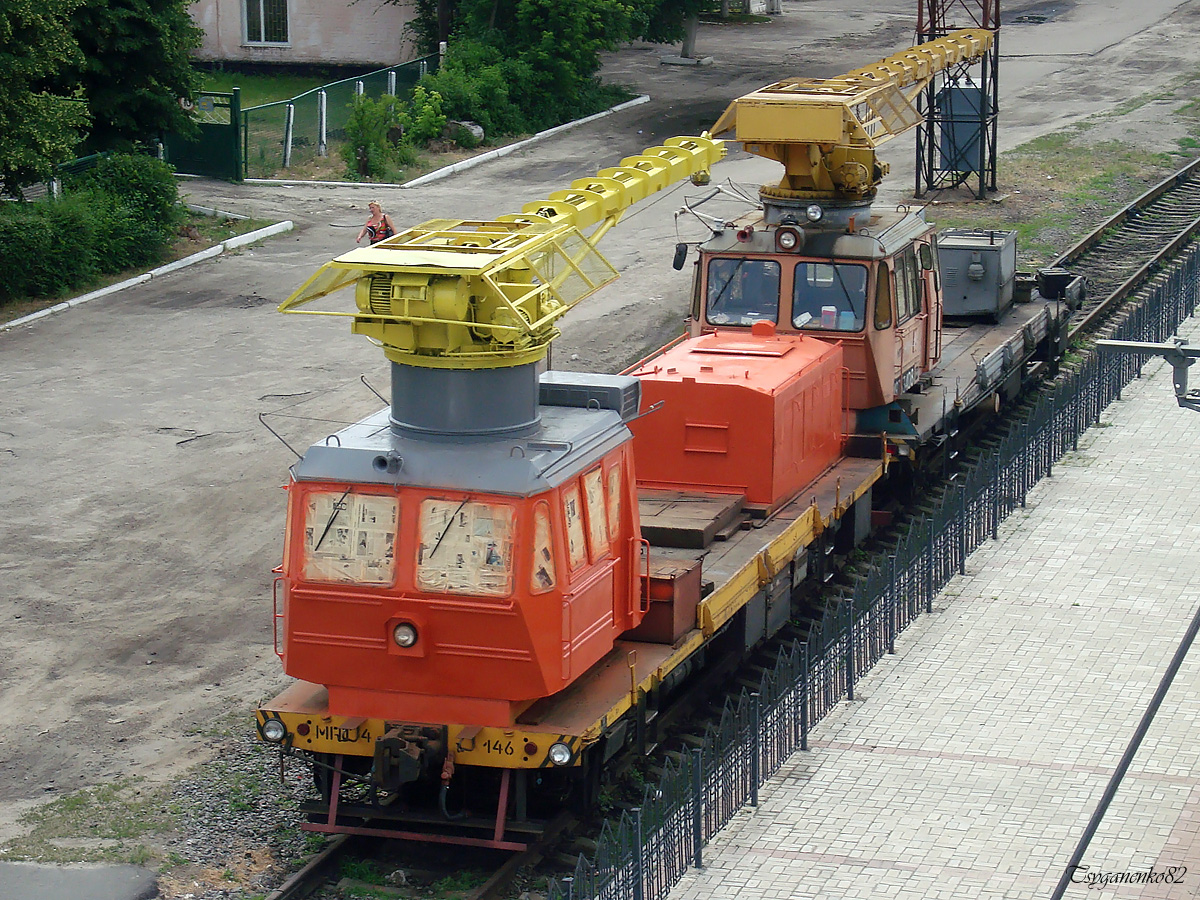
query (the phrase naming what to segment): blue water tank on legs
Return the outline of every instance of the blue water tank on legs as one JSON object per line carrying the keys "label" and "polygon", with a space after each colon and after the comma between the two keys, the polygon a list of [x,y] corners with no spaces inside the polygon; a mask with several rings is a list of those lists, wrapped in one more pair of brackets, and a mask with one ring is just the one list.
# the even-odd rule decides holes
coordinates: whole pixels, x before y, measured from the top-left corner
{"label": "blue water tank on legs", "polygon": [[973,86],[965,87],[948,86],[939,91],[936,98],[938,116],[941,123],[940,144],[940,170],[945,172],[978,173],[981,169],[981,156],[983,127],[990,114],[990,103],[982,88]]}

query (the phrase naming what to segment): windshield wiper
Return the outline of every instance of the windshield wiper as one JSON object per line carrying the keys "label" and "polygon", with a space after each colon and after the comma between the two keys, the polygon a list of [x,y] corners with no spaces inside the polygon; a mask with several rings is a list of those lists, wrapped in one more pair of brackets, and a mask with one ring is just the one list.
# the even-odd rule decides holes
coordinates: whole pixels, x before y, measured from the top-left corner
{"label": "windshield wiper", "polygon": [[738,260],[716,296],[709,304],[709,312],[714,311],[725,296],[731,285],[734,278],[747,260],[743,258]]}
{"label": "windshield wiper", "polygon": [[313,548],[314,552],[319,549],[323,541],[328,534],[339,513],[345,508],[344,501],[352,489],[347,489],[337,501],[320,537]]}
{"label": "windshield wiper", "polygon": [[429,560],[432,560],[444,538],[453,524],[455,519],[470,499],[468,498],[462,501],[448,520],[447,524],[439,536],[429,554]]}

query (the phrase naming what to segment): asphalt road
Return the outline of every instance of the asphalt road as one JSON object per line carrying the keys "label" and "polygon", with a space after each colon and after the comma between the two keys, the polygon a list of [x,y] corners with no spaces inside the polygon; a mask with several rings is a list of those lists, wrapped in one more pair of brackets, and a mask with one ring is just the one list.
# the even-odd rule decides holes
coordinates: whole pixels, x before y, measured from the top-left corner
{"label": "asphalt road", "polygon": [[[274,306],[323,262],[352,246],[369,200],[378,197],[397,224],[437,217],[486,218],[509,211],[674,134],[695,133],[711,125],[730,99],[786,75],[828,76],[860,66],[911,43],[916,4],[889,1],[855,5],[839,0],[784,0],[784,15],[765,26],[703,26],[698,47],[716,58],[706,67],[661,66],[663,48],[637,44],[610,57],[605,75],[651,96],[651,102],[573,130],[457,176],[409,190],[184,182],[190,202],[297,224],[296,231],[0,335],[0,696],[0,842],[20,831],[17,815],[47,798],[126,773],[161,778],[207,757],[204,741],[188,733],[232,712],[245,714],[284,682],[271,647],[271,570],[280,559],[283,492],[292,453],[258,423],[260,413],[294,445],[302,447],[379,406],[360,374],[386,393],[387,371],[382,355],[337,320],[278,316]],[[1103,0],[1086,3],[1006,3],[1005,20],[1024,12],[1047,17],[1042,24],[1012,24],[1003,29],[1001,146],[1012,146],[1143,94],[1196,67],[1200,2]],[[679,187],[635,208],[601,246],[624,277],[570,315],[553,355],[556,367],[609,371],[678,332],[685,310],[689,276],[669,268],[676,241],[704,237],[696,219],[674,215],[695,188]],[[773,166],[734,152],[713,177],[751,183],[772,179]],[[912,185],[912,139],[892,143],[889,197],[902,198]]]}

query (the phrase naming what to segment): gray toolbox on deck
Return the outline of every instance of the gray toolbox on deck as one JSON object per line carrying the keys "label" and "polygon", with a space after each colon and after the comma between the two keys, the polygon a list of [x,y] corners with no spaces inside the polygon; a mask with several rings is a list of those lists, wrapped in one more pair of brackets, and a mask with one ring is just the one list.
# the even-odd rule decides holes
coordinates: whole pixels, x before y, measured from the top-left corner
{"label": "gray toolbox on deck", "polygon": [[1016,231],[949,229],[938,235],[938,248],[945,316],[988,316],[998,320],[1013,301],[1016,270]]}

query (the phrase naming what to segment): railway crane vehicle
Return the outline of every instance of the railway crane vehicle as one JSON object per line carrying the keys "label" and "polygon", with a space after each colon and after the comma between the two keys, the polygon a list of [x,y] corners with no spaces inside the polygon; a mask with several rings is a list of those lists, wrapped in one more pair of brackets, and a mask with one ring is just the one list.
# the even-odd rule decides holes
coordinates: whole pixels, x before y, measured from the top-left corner
{"label": "railway crane vehicle", "polygon": [[[934,229],[919,211],[875,212],[871,203],[887,167],[874,154],[878,144],[916,124],[912,96],[947,66],[985,53],[992,33],[967,30],[918,46],[838,79],[783,81],[734,101],[709,136],[674,138],[492,221],[433,220],[328,262],[280,306],[284,312],[340,315],[382,348],[391,369],[391,405],[313,445],[290,470],[283,562],[275,582],[275,648],[293,684],[257,711],[258,735],[311,765],[318,797],[304,806],[310,831],[363,833],[507,849],[527,847],[552,809],[566,801],[594,802],[605,763],[624,748],[653,745],[657,716],[677,688],[722,660],[739,657],[787,624],[808,584],[823,577],[826,555],[863,541],[873,525],[872,505],[890,473],[950,447],[963,418],[1016,393],[1026,361],[1051,351],[1067,307],[1038,298],[1006,308],[999,323],[944,321]],[[784,163],[783,179],[760,190],[761,208],[734,222],[718,223],[699,249],[688,332],[622,375],[549,370],[545,359],[561,316],[618,275],[596,246],[631,205],[685,179],[706,185],[728,131],[751,152]],[[345,288],[355,294],[349,311],[318,309],[317,302]]]}

